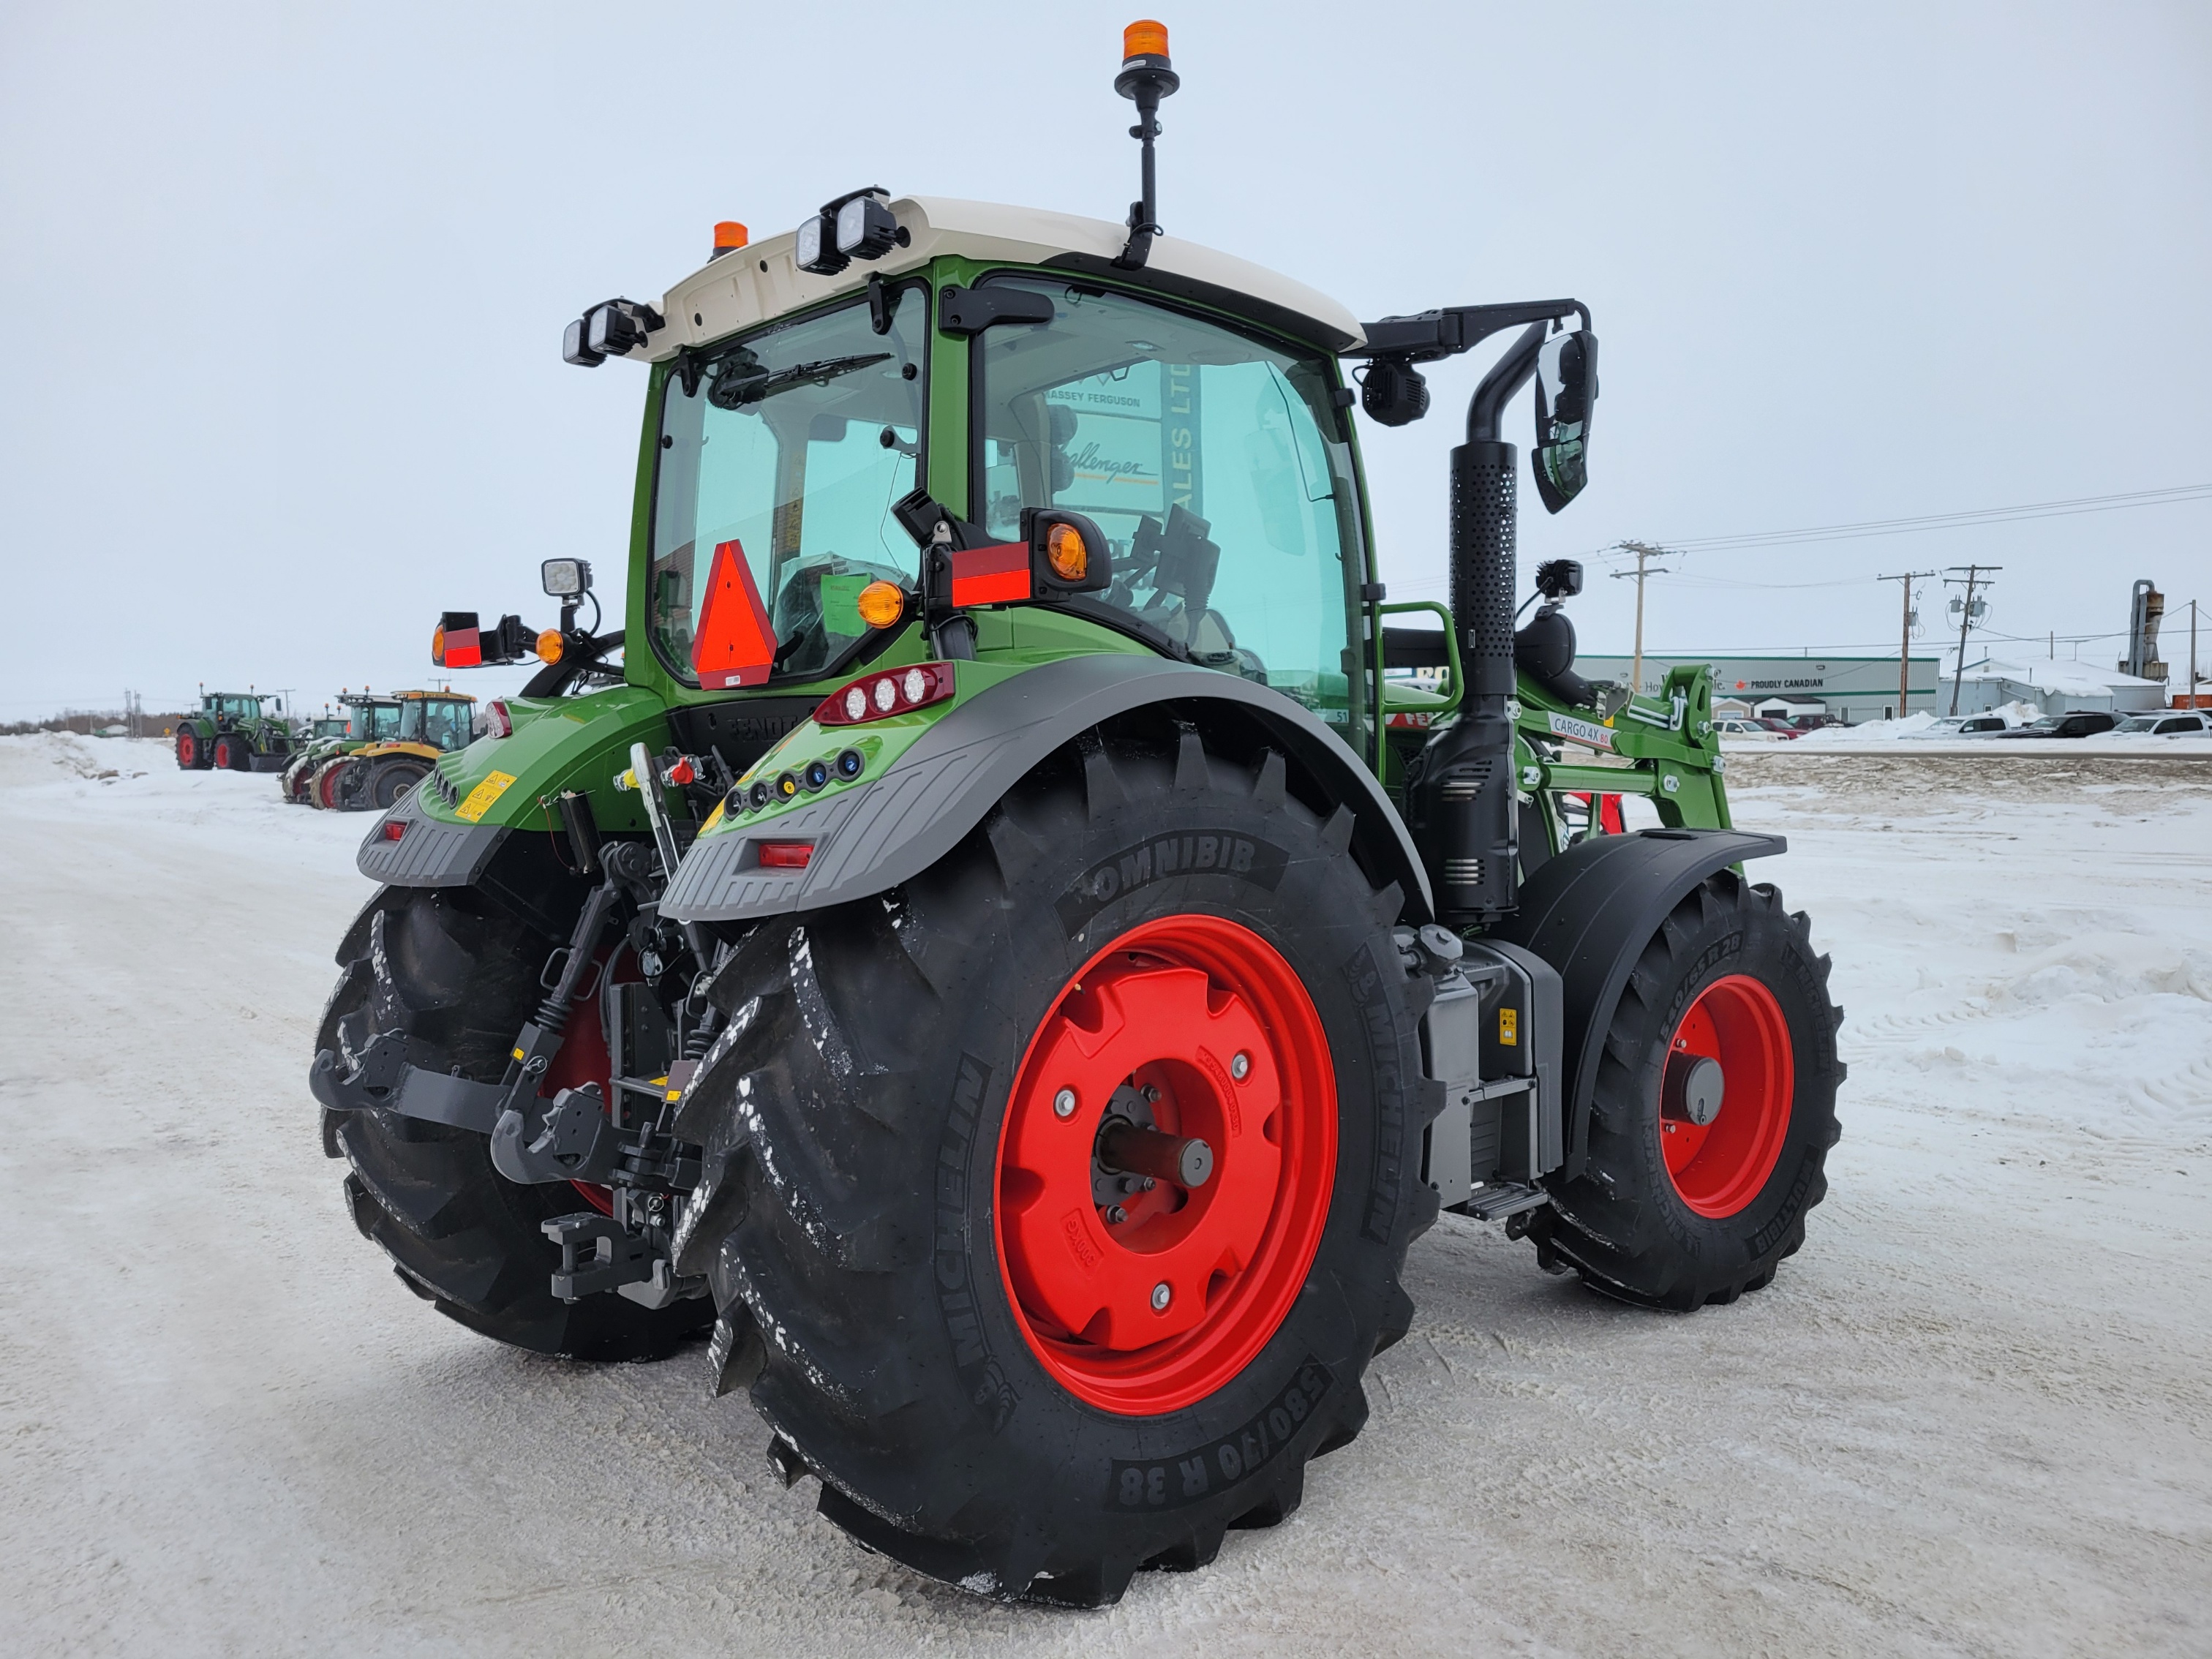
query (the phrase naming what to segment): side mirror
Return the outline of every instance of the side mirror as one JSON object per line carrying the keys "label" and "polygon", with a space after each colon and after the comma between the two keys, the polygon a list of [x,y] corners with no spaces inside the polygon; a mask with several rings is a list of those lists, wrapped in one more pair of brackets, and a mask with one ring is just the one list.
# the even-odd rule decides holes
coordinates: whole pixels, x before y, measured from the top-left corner
{"label": "side mirror", "polygon": [[541,566],[542,590],[550,596],[564,599],[573,598],[592,587],[591,567],[588,561],[579,559],[555,559],[544,562]]}
{"label": "side mirror", "polygon": [[1530,459],[1539,494],[1547,512],[1557,514],[1582,491],[1587,483],[1587,447],[1591,416],[1598,389],[1596,373],[1597,340],[1589,330],[1579,330],[1549,339],[1540,351],[1535,380],[1535,439]]}

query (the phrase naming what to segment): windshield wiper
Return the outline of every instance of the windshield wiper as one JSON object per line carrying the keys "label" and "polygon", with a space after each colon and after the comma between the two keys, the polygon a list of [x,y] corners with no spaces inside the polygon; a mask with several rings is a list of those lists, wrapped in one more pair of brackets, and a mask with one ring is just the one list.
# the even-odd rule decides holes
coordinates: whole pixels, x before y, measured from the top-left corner
{"label": "windshield wiper", "polygon": [[844,356],[793,365],[786,368],[732,378],[718,378],[708,392],[710,401],[725,410],[755,403],[802,385],[823,386],[836,378],[891,359],[892,353],[882,352]]}

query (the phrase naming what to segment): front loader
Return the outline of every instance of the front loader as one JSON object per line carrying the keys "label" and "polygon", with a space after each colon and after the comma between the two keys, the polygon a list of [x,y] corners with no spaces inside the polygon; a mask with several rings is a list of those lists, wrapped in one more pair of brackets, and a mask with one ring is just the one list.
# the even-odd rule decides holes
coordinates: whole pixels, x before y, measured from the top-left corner
{"label": "front loader", "polygon": [[[1443,307],[1364,324],[1312,289],[1160,231],[1153,180],[1158,104],[1178,86],[1162,27],[1133,26],[1116,88],[1137,106],[1145,186],[1126,223],[860,189],[763,242],[720,225],[711,261],[652,303],[605,301],[568,326],[570,363],[634,362],[647,379],[623,628],[580,627],[588,564],[549,561],[557,627],[447,612],[434,638],[443,666],[539,658],[544,671],[372,827],[359,863],[381,885],[346,934],[310,1078],[356,1221],[421,1296],[471,1329],[549,1355],[646,1359],[703,1335],[711,1388],[750,1399],[783,1480],[817,1479],[820,1511],[867,1547],[980,1595],[1091,1606],[1116,1600],[1136,1569],[1202,1566],[1231,1528],[1272,1525],[1298,1504],[1307,1463],[1359,1434],[1369,1362],[1410,1328],[1405,1252],[1443,1208],[1503,1224],[1553,1267],[1620,1301],[1686,1311],[1761,1288],[1802,1242],[1836,1132],[1837,1022],[1805,919],[1745,869],[1783,842],[1731,830],[1705,671],[1683,669],[1612,716],[1574,669],[1571,561],[1539,568],[1535,617],[1516,628],[1518,454],[1503,420],[1534,382],[1533,483],[1552,512],[1581,492],[1597,372],[1589,308],[1575,300]],[[1426,411],[1425,373],[1503,337],[1450,459],[1449,605],[1390,604],[1377,577],[1354,405],[1384,434]],[[1632,795],[1657,826],[1624,834],[1617,802]]]}

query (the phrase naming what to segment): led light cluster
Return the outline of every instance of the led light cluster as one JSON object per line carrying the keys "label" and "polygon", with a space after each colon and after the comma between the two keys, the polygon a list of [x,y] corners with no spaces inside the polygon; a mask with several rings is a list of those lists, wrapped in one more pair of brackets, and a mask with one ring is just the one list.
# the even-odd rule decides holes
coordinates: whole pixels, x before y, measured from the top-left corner
{"label": "led light cluster", "polygon": [[801,793],[817,794],[834,781],[853,781],[864,773],[866,760],[857,749],[846,749],[830,760],[817,759],[795,770],[785,770],[772,780],[763,779],[732,787],[723,802],[726,816],[734,817],[796,799]]}
{"label": "led light cluster", "polygon": [[853,682],[825,698],[814,712],[815,722],[824,726],[851,726],[909,712],[951,697],[956,689],[953,672],[949,663],[934,662],[884,671]]}

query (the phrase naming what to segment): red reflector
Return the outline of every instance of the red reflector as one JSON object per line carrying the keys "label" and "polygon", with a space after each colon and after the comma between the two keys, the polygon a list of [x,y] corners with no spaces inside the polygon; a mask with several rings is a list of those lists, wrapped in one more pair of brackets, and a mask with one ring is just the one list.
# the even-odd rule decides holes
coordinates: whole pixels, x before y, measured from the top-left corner
{"label": "red reflector", "polygon": [[510,711],[503,700],[495,699],[486,708],[486,722],[489,734],[501,738],[511,737],[513,733],[513,723]]}
{"label": "red reflector", "polygon": [[433,653],[436,665],[455,668],[479,666],[483,660],[479,630],[475,629],[446,630],[442,656]]}
{"label": "red reflector", "polygon": [[383,826],[385,840],[397,842],[402,839],[406,827],[404,822],[388,822]]}
{"label": "red reflector", "polygon": [[957,606],[1018,602],[1032,598],[1030,550],[1027,543],[1008,543],[952,552],[951,603]]}
{"label": "red reflector", "polygon": [[775,634],[739,542],[732,538],[716,546],[698,629],[692,644],[692,663],[703,689],[714,690],[762,684],[768,678],[776,650]]}
{"label": "red reflector", "polygon": [[766,842],[758,845],[759,866],[765,868],[803,869],[808,866],[813,848],[812,842]]}

